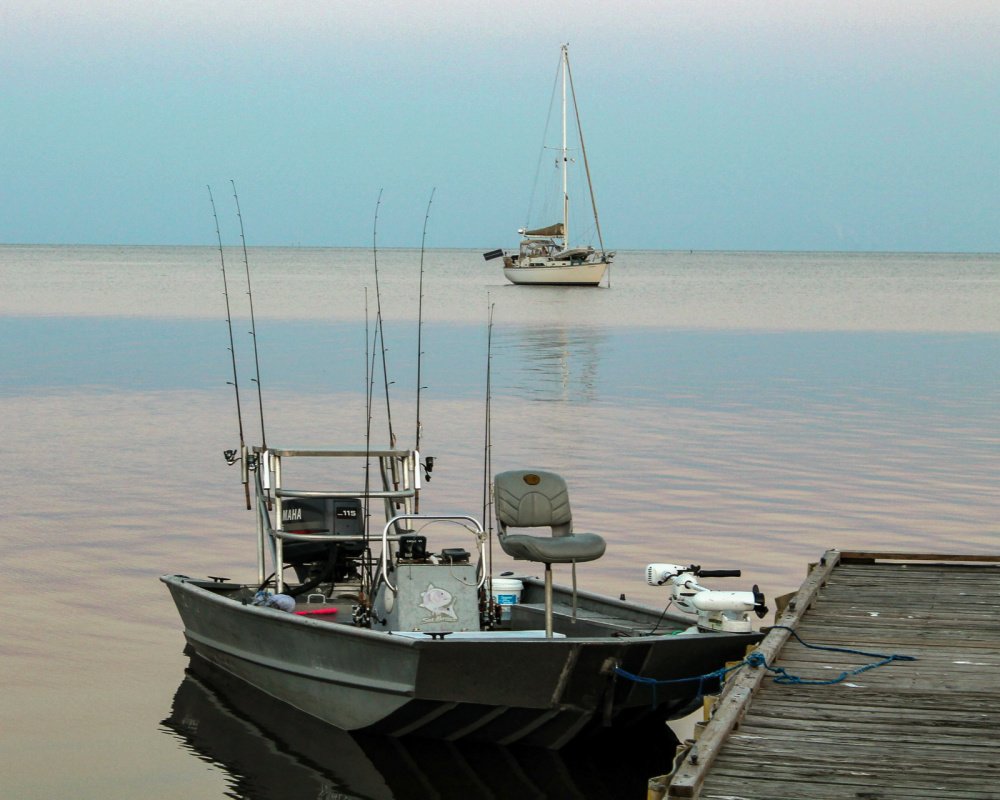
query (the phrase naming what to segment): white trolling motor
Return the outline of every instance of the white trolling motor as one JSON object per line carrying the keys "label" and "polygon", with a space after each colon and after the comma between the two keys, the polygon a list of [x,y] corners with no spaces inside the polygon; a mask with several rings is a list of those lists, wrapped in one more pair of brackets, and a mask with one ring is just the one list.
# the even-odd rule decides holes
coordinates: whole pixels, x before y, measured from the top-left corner
{"label": "white trolling motor", "polygon": [[661,586],[669,582],[672,586],[672,603],[683,611],[697,615],[697,629],[720,632],[750,632],[752,628],[749,612],[753,612],[762,619],[768,612],[764,596],[756,585],[749,591],[722,591],[710,590],[696,582],[698,577],[740,577],[741,570],[704,570],[698,565],[685,566],[663,563],[655,563],[647,565],[647,583],[652,586]]}

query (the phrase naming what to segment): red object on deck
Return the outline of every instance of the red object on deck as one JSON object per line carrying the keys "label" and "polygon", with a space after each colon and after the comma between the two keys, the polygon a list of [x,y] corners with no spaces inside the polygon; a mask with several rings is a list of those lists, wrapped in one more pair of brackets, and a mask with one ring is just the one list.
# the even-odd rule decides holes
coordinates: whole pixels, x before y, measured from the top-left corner
{"label": "red object on deck", "polygon": [[322,608],[311,610],[296,611],[295,614],[300,615],[308,616],[325,615],[329,615],[337,613],[338,609],[334,607],[335,608]]}

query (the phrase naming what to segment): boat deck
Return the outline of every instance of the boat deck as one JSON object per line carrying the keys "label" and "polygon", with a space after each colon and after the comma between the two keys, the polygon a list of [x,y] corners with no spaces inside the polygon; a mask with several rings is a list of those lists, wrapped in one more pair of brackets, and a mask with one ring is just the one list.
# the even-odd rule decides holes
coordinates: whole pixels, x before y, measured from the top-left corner
{"label": "boat deck", "polygon": [[[673,776],[650,780],[649,797],[766,800],[935,798],[941,800],[1000,798],[1000,689],[996,679],[1000,665],[1000,556],[951,556],[827,551],[759,647],[768,665],[800,678],[830,683],[777,684],[767,666],[744,666],[734,673],[715,704],[714,712],[686,754],[679,756]],[[833,681],[843,673],[880,660],[863,654],[814,649],[805,645],[822,645],[873,654],[912,656],[914,661],[896,661]]]}
{"label": "boat deck", "polygon": [[[555,631],[569,635],[588,637],[617,636],[631,637],[652,635],[656,620],[649,619],[639,620],[601,610],[578,608],[574,617],[571,605],[558,603],[553,605],[553,623]],[[522,629],[544,628],[545,606],[541,603],[521,603],[514,607],[511,626]],[[656,633],[669,633],[677,627],[674,623],[658,627]]]}
{"label": "boat deck", "polygon": [[[592,595],[581,591],[576,612],[568,600],[556,600],[553,605],[553,622],[555,631],[565,636],[588,638],[613,637],[637,637],[678,633],[688,628],[695,621],[677,613],[665,614],[656,610],[634,606],[626,608],[624,603],[595,602]],[[318,591],[298,597],[295,613],[320,622],[353,625],[352,611],[357,599],[357,588],[345,583],[331,598]],[[545,603],[530,600],[513,605],[510,623],[500,626],[497,633],[545,630]],[[230,583],[221,579],[193,581],[196,585],[244,603],[252,601],[253,588],[246,585]],[[557,596],[569,597],[564,587],[557,587]],[[528,588],[526,594],[540,594],[539,587]]]}

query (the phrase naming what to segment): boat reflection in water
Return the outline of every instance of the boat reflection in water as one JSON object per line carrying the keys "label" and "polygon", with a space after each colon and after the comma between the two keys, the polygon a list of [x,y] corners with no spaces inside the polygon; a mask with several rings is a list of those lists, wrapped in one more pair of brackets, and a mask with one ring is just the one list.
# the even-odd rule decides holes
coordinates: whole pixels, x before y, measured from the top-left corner
{"label": "boat reflection in water", "polygon": [[590,403],[598,400],[599,373],[602,360],[608,357],[607,333],[598,328],[573,328],[568,325],[537,325],[497,332],[495,346],[499,355],[507,357],[511,363],[505,366],[508,388],[519,396],[533,401]]}
{"label": "boat reflection in water", "polygon": [[644,739],[629,737],[626,743],[599,741],[557,752],[536,748],[512,748],[411,738],[405,739],[350,734],[327,725],[192,657],[184,678],[176,691],[170,715],[160,724],[196,756],[227,771],[232,796],[257,800],[293,800],[297,798],[389,799],[462,798],[606,798],[643,796],[649,777],[668,771],[676,740],[667,727]]}

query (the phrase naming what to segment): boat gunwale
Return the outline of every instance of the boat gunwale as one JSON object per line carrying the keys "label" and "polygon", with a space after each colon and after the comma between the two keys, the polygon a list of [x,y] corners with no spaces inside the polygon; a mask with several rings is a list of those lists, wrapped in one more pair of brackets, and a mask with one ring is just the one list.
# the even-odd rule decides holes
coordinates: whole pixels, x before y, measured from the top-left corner
{"label": "boat gunwale", "polygon": [[[559,644],[566,648],[573,646],[606,646],[610,644],[628,648],[660,641],[681,642],[704,636],[731,638],[747,637],[757,633],[704,631],[690,635],[677,632],[668,632],[627,636],[571,636],[549,639],[533,637],[504,636],[505,631],[499,630],[483,632],[496,635],[473,639],[465,638],[450,639],[447,635],[427,633],[424,639],[403,636],[391,631],[380,631],[355,626],[349,623],[327,621],[242,602],[197,584],[198,579],[175,574],[160,576],[160,580],[170,587],[176,587],[197,597],[207,599],[222,606],[235,607],[238,613],[242,610],[250,614],[261,615],[280,624],[296,624],[327,631],[331,635],[345,635],[387,642],[399,647],[422,648],[447,644],[452,647],[487,644],[494,648],[500,644],[520,647],[543,644],[550,649]],[[619,601],[589,592],[578,592],[581,598],[655,614],[661,613],[651,607]],[[228,584],[243,589],[248,587],[244,584]],[[537,579],[527,578],[531,583]]]}

